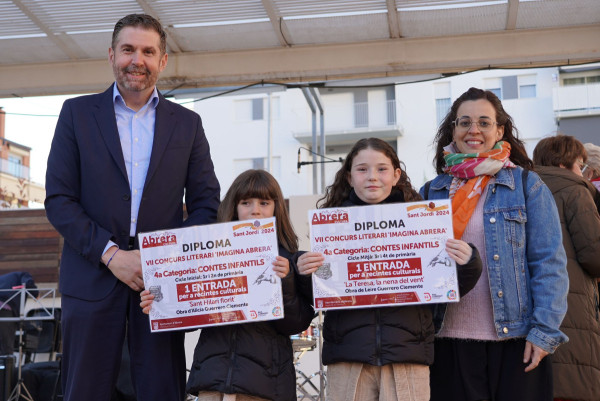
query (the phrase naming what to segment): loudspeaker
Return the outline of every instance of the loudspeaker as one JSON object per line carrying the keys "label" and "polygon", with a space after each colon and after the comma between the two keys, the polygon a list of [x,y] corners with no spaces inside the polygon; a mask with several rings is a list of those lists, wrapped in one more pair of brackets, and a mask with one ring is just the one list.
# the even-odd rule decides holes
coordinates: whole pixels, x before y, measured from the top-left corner
{"label": "loudspeaker", "polygon": [[4,355],[0,357],[0,401],[6,401],[10,396],[12,389],[13,373],[15,366],[16,358],[12,355]]}

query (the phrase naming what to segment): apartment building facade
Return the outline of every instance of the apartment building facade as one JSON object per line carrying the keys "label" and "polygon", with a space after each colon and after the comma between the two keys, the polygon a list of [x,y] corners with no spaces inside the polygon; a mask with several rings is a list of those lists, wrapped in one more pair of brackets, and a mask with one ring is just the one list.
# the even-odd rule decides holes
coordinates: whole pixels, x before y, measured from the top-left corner
{"label": "apartment building facade", "polygon": [[[590,142],[600,145],[600,137],[597,133],[600,121],[600,65],[589,65],[585,67],[487,70],[422,82],[401,84],[366,81],[331,85],[317,88],[323,112],[327,162],[324,166],[325,185],[330,184],[340,165],[336,160],[343,158],[357,139],[374,136],[386,140],[396,149],[401,160],[405,163],[408,174],[416,188],[435,176],[433,165],[434,150],[432,144],[438,126],[454,100],[470,87],[477,87],[493,91],[500,97],[506,110],[512,116],[530,157],[539,139],[559,133],[573,135],[584,142]],[[322,193],[321,164],[304,164],[313,161],[313,130],[320,134],[319,112],[315,126],[311,110],[301,89],[287,89],[283,87],[271,87],[267,92],[261,92],[259,87],[252,93],[218,97],[194,103],[194,108],[202,117],[218,177],[224,192],[239,173],[248,168],[268,168],[278,180],[286,197]],[[317,169],[317,191],[315,191],[313,169]]]}
{"label": "apartment building facade", "polygon": [[42,204],[45,197],[45,191],[44,187],[31,181],[29,168],[30,164],[30,156],[31,148],[12,141],[5,138],[5,122],[6,114],[0,107],[0,210],[5,209],[11,209],[29,206],[31,201]]}

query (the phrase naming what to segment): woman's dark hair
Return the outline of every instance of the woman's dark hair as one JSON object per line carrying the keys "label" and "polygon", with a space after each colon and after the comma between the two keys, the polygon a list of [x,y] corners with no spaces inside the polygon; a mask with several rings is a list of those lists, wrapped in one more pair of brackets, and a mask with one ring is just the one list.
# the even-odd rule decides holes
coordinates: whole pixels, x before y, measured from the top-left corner
{"label": "woman's dark hair", "polygon": [[533,160],[535,165],[560,167],[561,165],[568,169],[572,168],[577,159],[581,158],[584,163],[587,161],[587,153],[583,144],[572,136],[564,135],[556,135],[558,136],[548,137],[540,140],[536,146],[533,153]]}
{"label": "woman's dark hair", "polygon": [[518,131],[514,124],[512,119],[504,109],[500,100],[493,92],[472,87],[453,102],[450,110],[440,125],[437,133],[434,139],[434,144],[436,148],[436,155],[434,159],[434,166],[438,174],[442,174],[445,166],[444,153],[444,147],[453,142],[454,122],[457,117],[457,109],[466,101],[472,101],[484,99],[490,102],[495,109],[497,126],[504,126],[504,133],[501,140],[508,142],[511,146],[511,151],[510,160],[517,165],[528,169],[533,170],[533,162],[529,158],[523,143],[518,137]]}
{"label": "woman's dark hair", "polygon": [[360,140],[355,144],[346,157],[341,168],[336,173],[333,184],[327,187],[325,196],[318,201],[318,207],[327,208],[341,206],[349,196],[352,189],[349,182],[352,164],[355,157],[361,150],[370,149],[383,153],[391,162],[394,169],[398,168],[401,172],[400,178],[394,188],[403,192],[405,201],[421,200],[420,195],[416,192],[412,186],[409,178],[406,173],[404,164],[399,159],[394,149],[386,142],[377,138],[366,138]]}
{"label": "woman's dark hair", "polygon": [[217,218],[218,222],[224,222],[235,221],[239,219],[237,212],[237,205],[241,200],[253,198],[274,200],[274,216],[276,219],[276,224],[278,243],[291,253],[298,252],[298,238],[293,229],[281,190],[279,185],[273,176],[269,173],[263,170],[247,170],[239,175],[232,184],[226,194],[218,209]]}

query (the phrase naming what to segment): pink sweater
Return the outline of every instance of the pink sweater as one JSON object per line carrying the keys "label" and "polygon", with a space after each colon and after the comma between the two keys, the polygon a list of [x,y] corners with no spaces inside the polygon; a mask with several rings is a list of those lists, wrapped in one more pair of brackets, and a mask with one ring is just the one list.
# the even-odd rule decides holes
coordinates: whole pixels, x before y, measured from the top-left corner
{"label": "pink sweater", "polygon": [[[494,325],[492,304],[486,259],[486,254],[483,221],[483,207],[487,194],[487,186],[481,196],[463,234],[462,240],[473,244],[479,251],[482,261],[482,272],[480,278],[474,288],[457,303],[449,303],[447,307],[442,328],[436,337],[499,341]],[[487,185],[493,184],[493,177]]]}

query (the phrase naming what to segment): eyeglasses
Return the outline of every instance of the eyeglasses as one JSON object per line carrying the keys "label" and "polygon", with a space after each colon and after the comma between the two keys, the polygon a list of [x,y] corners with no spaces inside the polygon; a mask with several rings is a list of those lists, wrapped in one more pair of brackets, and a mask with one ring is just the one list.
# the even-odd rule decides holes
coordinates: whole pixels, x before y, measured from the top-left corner
{"label": "eyeglasses", "polygon": [[467,131],[471,128],[474,123],[477,127],[481,132],[486,132],[490,131],[497,122],[492,121],[489,119],[485,119],[483,118],[477,121],[473,121],[468,118],[463,117],[455,120],[454,124],[457,130],[462,131]]}
{"label": "eyeglasses", "polygon": [[593,169],[590,168],[588,164],[581,162],[577,161],[578,165],[583,176],[589,179],[593,176],[594,172]]}

